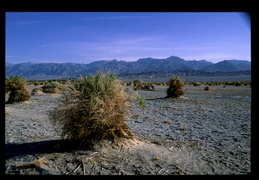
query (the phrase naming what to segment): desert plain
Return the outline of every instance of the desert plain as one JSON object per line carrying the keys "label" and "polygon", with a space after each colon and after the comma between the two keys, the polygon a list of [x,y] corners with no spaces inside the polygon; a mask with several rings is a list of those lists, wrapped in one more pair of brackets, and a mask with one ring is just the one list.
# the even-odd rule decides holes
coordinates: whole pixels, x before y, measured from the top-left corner
{"label": "desert plain", "polygon": [[[224,85],[210,86],[210,91],[204,91],[205,85],[196,86],[188,85],[183,86],[184,96],[176,99],[165,99],[167,86],[162,85],[156,85],[154,90],[133,91],[133,86],[125,86],[126,91],[134,96],[138,94],[145,98],[146,109],[140,109],[136,100],[131,102],[131,113],[125,121],[136,136],[135,140],[129,140],[117,145],[107,141],[103,141],[91,148],[79,149],[65,145],[61,138],[61,128],[50,123],[48,116],[49,112],[55,108],[60,103],[61,93],[52,94],[40,93],[33,95],[28,102],[9,104],[5,104],[5,174],[42,175],[217,175],[233,174],[238,175],[251,173],[251,85],[244,86]],[[31,91],[36,87],[28,84],[27,88]],[[6,93],[6,102],[8,97]]]}

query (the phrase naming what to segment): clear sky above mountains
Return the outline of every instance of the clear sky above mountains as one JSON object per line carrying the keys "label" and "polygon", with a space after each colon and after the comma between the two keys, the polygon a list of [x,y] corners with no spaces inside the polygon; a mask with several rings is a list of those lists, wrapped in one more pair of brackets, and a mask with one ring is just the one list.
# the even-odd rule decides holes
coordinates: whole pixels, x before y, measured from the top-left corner
{"label": "clear sky above mountains", "polygon": [[249,16],[245,13],[223,12],[215,13],[210,13],[192,12],[188,13],[164,12],[6,12],[6,62],[11,63],[31,62],[35,63],[44,62],[62,62],[89,63],[98,60],[109,60],[113,59],[131,61],[135,61],[141,58],[151,57],[156,58],[166,58],[172,55],[178,56],[187,60],[199,60],[204,59],[213,62],[221,61],[226,59],[251,60],[251,40],[250,21]]}

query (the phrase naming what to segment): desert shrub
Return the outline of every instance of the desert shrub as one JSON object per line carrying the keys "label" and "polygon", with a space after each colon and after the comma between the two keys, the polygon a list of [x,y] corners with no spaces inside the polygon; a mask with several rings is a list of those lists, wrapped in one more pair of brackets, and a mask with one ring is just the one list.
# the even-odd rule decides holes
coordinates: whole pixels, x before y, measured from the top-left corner
{"label": "desert shrub", "polygon": [[127,86],[131,86],[132,84],[131,80],[130,82],[127,82],[126,84]]}
{"label": "desert shrub", "polygon": [[155,89],[153,85],[146,85],[142,87],[142,89],[149,90],[154,90]]}
{"label": "desert shrub", "polygon": [[183,131],[187,130],[187,127],[186,126],[181,126],[181,130],[185,130]]}
{"label": "desert shrub", "polygon": [[11,104],[15,102],[21,102],[28,101],[30,98],[30,93],[28,89],[26,87],[26,82],[25,78],[18,76],[11,75],[8,79],[8,77],[5,78],[5,93],[9,93],[9,97],[7,102],[5,103],[9,103]]}
{"label": "desert shrub", "polygon": [[71,84],[72,84],[77,81],[74,79],[70,79]]}
{"label": "desert shrub", "polygon": [[91,145],[96,142],[103,140],[109,140],[116,142],[125,138],[128,139],[133,139],[134,136],[130,129],[125,122],[125,119],[129,112],[129,102],[130,98],[126,93],[121,83],[114,74],[109,74],[105,75],[100,73],[95,75],[82,77],[67,92],[63,94],[64,98],[62,103],[50,113],[50,118],[53,123],[61,125],[62,131],[62,137],[80,146],[83,145]]}
{"label": "desert shrub", "polygon": [[182,81],[181,80],[179,76],[173,76],[169,81],[169,88],[167,90],[167,96],[165,97],[170,98],[176,98],[184,95],[184,93],[182,89],[183,85],[184,87],[184,82]]}
{"label": "desert shrub", "polygon": [[33,82],[34,86],[40,85],[40,82],[39,81],[35,81]]}
{"label": "desert shrub", "polygon": [[193,85],[196,86],[200,86],[202,84],[199,82],[194,82]]}
{"label": "desert shrub", "polygon": [[31,91],[31,95],[34,95],[38,92],[42,91],[42,88],[37,87],[39,88],[35,88]]}
{"label": "desert shrub", "polygon": [[128,83],[127,81],[127,86],[131,86],[132,82],[130,80]]}
{"label": "desert shrub", "polygon": [[137,99],[139,107],[143,110],[147,107],[146,106],[145,102],[146,102],[144,97],[143,97],[139,95],[137,95]]}
{"label": "desert shrub", "polygon": [[21,102],[28,101],[30,98],[30,93],[28,89],[17,89],[19,90],[14,90],[10,92],[8,101],[6,102],[11,104],[13,103],[16,102]]}
{"label": "desert shrub", "polygon": [[241,86],[243,84],[241,82],[237,81],[236,83],[235,81],[235,86]]}
{"label": "desert shrub", "polygon": [[228,82],[228,85],[235,85],[235,82]]}
{"label": "desert shrub", "polygon": [[62,86],[60,83],[56,82],[52,82],[49,84],[47,84],[41,87],[43,92],[46,93],[54,94],[58,92],[58,91]]}
{"label": "desert shrub", "polygon": [[210,87],[209,86],[205,86],[204,89],[204,91],[210,91]]}
{"label": "desert shrub", "polygon": [[30,81],[26,81],[26,85],[31,85],[33,83]]}
{"label": "desert shrub", "polygon": [[244,84],[244,86],[250,85],[250,82],[248,81],[246,81],[242,84]]}
{"label": "desert shrub", "polygon": [[145,84],[144,88],[149,89],[153,89],[154,91],[155,87],[154,87],[152,82],[148,82],[147,84],[146,82],[146,86]]}
{"label": "desert shrub", "polygon": [[133,81],[134,87],[132,88],[136,91],[141,90],[143,87],[143,82],[139,79],[137,79]]}

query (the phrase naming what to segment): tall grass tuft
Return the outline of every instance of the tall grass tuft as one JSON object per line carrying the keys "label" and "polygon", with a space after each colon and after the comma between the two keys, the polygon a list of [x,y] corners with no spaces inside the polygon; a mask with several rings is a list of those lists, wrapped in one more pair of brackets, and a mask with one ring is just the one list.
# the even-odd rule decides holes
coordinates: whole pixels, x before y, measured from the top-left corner
{"label": "tall grass tuft", "polygon": [[184,82],[182,81],[181,80],[179,76],[173,76],[169,81],[169,88],[167,90],[167,94],[166,98],[177,98],[184,95],[184,93],[182,89],[183,85],[184,87]]}
{"label": "tall grass tuft", "polygon": [[6,77],[5,80],[5,93],[9,93],[9,97],[7,102],[6,103],[12,104],[15,102],[21,102],[28,101],[30,98],[30,93],[28,89],[26,87],[26,79],[19,76],[10,75],[10,77]]}
{"label": "tall grass tuft", "polygon": [[128,126],[125,121],[129,112],[129,102],[130,98],[126,93],[121,83],[114,74],[104,74],[101,73],[90,76],[82,77],[67,92],[63,94],[63,103],[60,103],[60,106],[53,110],[50,114],[50,119],[55,124],[59,124],[62,128],[62,134],[63,138],[67,139],[73,143],[80,146],[83,145],[91,145],[102,140],[110,140],[114,142],[117,142],[124,139],[133,139],[134,135]]}

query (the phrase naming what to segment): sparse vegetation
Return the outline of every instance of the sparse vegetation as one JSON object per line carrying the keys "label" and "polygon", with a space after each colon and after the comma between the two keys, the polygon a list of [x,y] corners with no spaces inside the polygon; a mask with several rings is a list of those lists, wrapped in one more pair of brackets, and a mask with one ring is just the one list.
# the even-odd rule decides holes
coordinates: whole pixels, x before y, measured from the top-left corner
{"label": "sparse vegetation", "polygon": [[98,141],[105,140],[110,140],[114,142],[120,139],[126,138],[127,139],[132,139],[135,137],[125,122],[126,117],[129,112],[128,108],[129,106],[128,102],[130,98],[125,92],[119,80],[118,81],[115,74],[109,74],[105,75],[100,73],[91,76],[81,77],[79,81],[75,83],[74,87],[70,88],[64,95],[63,102],[55,109],[50,114],[50,119],[55,124],[59,124],[62,128],[62,136],[77,145],[90,145]]}
{"label": "sparse vegetation", "polygon": [[127,86],[131,86],[132,84],[131,80],[130,82],[127,82],[126,84]]}
{"label": "sparse vegetation", "polygon": [[181,126],[181,130],[185,130],[183,131],[187,130],[187,127],[186,126]]}
{"label": "sparse vegetation", "polygon": [[243,84],[241,82],[237,81],[236,83],[235,81],[235,86],[241,86]]}
{"label": "sparse vegetation", "polygon": [[26,87],[26,82],[25,78],[18,76],[11,75],[10,77],[6,77],[5,80],[5,93],[9,93],[9,97],[7,102],[6,103],[12,104],[15,102],[21,102],[28,101],[30,98],[30,93],[28,89]]}
{"label": "sparse vegetation", "polygon": [[139,95],[137,95],[137,98],[139,106],[143,111],[146,107],[145,100],[145,98]]}
{"label": "sparse vegetation", "polygon": [[210,91],[210,87],[209,86],[205,86],[204,91]]}
{"label": "sparse vegetation", "polygon": [[155,157],[154,155],[154,160],[159,161],[161,160],[161,157],[157,155]]}
{"label": "sparse vegetation", "polygon": [[48,164],[47,160],[43,157],[42,157],[40,158],[39,158],[33,161],[31,164],[32,165],[36,167],[43,164],[46,165]]}
{"label": "sparse vegetation", "polygon": [[184,82],[182,81],[181,80],[179,76],[173,76],[169,81],[169,88],[167,90],[167,96],[165,97],[170,98],[177,98],[184,95],[184,93],[182,89],[183,85],[184,87]]}
{"label": "sparse vegetation", "polygon": [[[231,85],[225,85],[226,81],[199,81],[203,84],[199,88],[190,84],[196,81],[183,81],[187,85],[182,87],[185,97],[178,99],[165,99],[166,93],[169,86],[157,86],[161,83],[150,82],[156,86],[156,91],[133,91],[133,86],[119,85],[123,91],[113,91],[115,82],[105,76],[106,85],[95,85],[102,80],[102,76],[97,77],[94,75],[80,78],[65,84],[68,89],[60,90],[56,96],[39,92],[37,97],[31,97],[31,103],[17,104],[6,104],[5,115],[6,167],[5,174],[34,174],[101,175],[153,174],[162,175],[208,173],[206,172],[221,174],[231,173],[236,174],[246,174],[250,172],[249,150],[250,144],[247,138],[250,134],[251,125],[250,121],[251,105],[251,89],[240,78],[241,86],[235,86],[236,80],[232,78]],[[105,111],[114,107],[113,103],[121,100],[113,100],[112,95],[113,93],[132,96],[130,120],[126,121],[132,131],[132,136],[125,127],[121,133],[122,126],[108,127],[107,122],[107,114],[114,113],[114,110]],[[56,111],[51,107],[58,107],[59,111],[56,115],[60,120],[50,120],[57,125],[52,128],[50,123],[46,121],[50,109]],[[133,133],[140,137],[118,145],[111,144],[112,141],[122,142],[126,139],[134,138]],[[205,162],[194,168],[188,169],[187,164],[200,162]],[[42,85],[35,86],[32,84],[26,87],[30,90],[36,88],[35,92],[41,89]],[[48,85],[56,81],[60,84],[65,81],[52,80],[43,82]],[[64,124],[70,125],[68,134],[64,132]],[[224,146],[227,153],[223,153],[216,148]],[[192,150],[198,155],[194,157],[185,150]],[[206,86],[211,87],[211,92],[203,92]],[[125,121],[127,114],[122,113],[125,109],[120,108],[121,113]],[[64,139],[70,140],[70,142],[59,140],[61,132]],[[240,149],[248,152],[237,156]],[[203,144],[208,144],[211,153],[208,153],[208,148],[204,148]],[[143,78],[145,86],[151,79]],[[94,143],[93,149],[84,147]],[[168,156],[183,160],[177,162]],[[112,88],[107,88],[109,84],[113,84]],[[119,134],[128,134],[127,138]],[[186,167],[183,172],[179,167]],[[210,167],[202,166],[211,163]],[[241,130],[244,135],[239,137]],[[226,121],[226,119],[232,119],[235,121]],[[75,138],[70,138],[72,132]],[[9,95],[5,95],[6,102]],[[143,104],[145,110],[140,109]],[[32,144],[36,148],[29,148]],[[223,164],[228,162],[229,166]],[[116,120],[116,124],[121,123]],[[226,88],[222,88],[224,84]],[[105,141],[102,141],[103,136]]]}
{"label": "sparse vegetation", "polygon": [[168,120],[164,121],[165,123],[170,124],[171,122],[171,120]]}

